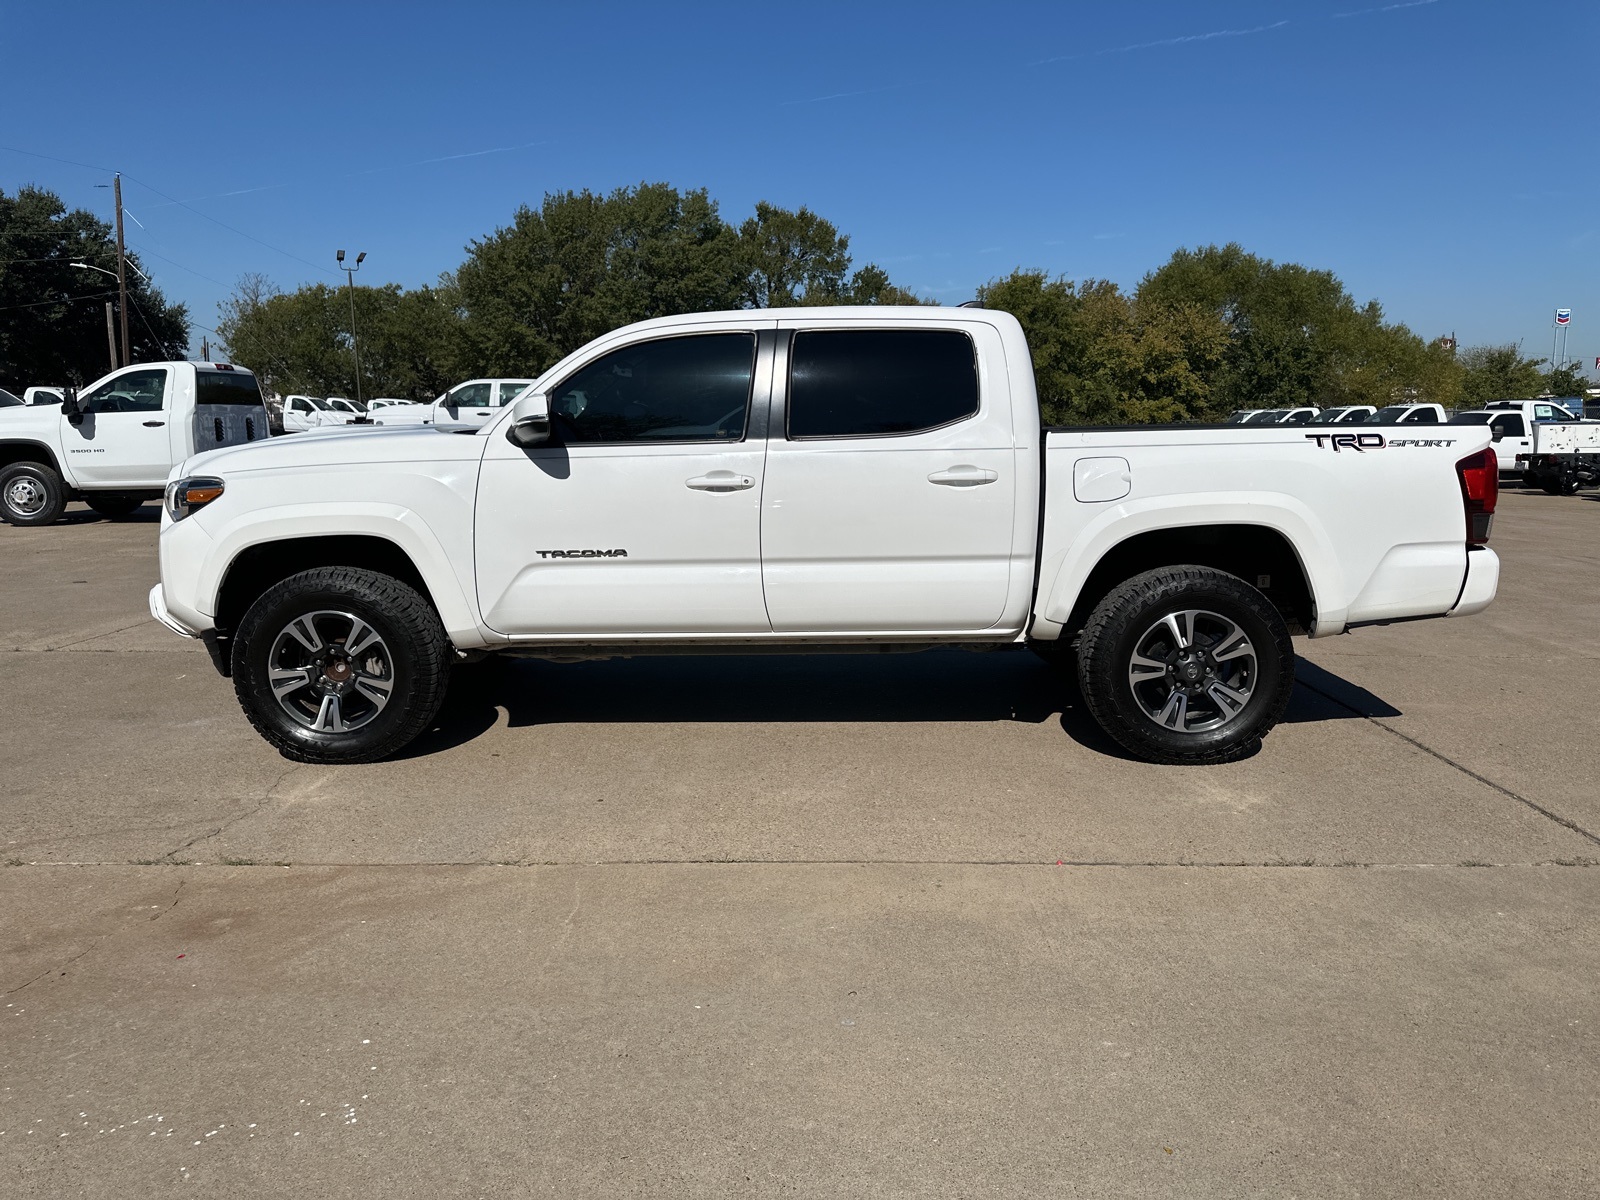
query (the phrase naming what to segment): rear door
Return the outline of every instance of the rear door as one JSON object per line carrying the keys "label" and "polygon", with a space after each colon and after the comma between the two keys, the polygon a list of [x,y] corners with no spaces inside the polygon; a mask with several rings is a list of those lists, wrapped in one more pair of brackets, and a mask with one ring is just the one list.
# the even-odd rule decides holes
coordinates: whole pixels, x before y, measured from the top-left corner
{"label": "rear door", "polygon": [[172,405],[171,371],[168,367],[134,367],[120,372],[80,397],[82,424],[72,425],[65,416],[61,418],[62,442],[76,479],[91,487],[124,486],[146,488],[162,486],[173,461],[169,427]]}
{"label": "rear door", "polygon": [[775,632],[842,633],[987,630],[1002,620],[1008,594],[1017,483],[1003,348],[989,325],[946,330],[890,321],[819,329],[811,322],[781,322],[762,510],[762,552],[765,599]]}

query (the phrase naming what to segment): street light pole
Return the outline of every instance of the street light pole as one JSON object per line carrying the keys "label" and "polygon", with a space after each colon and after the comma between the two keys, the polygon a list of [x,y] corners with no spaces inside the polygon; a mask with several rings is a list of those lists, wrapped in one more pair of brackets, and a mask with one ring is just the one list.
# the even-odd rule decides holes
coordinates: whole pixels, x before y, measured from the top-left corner
{"label": "street light pole", "polygon": [[345,266],[345,251],[341,248],[335,255],[340,268],[346,272],[350,298],[351,316],[352,350],[354,355],[356,400],[357,408],[361,408],[362,395],[361,391],[360,368],[356,323],[356,314],[353,284],[353,274],[358,271],[365,257],[365,251],[359,253],[352,268]]}

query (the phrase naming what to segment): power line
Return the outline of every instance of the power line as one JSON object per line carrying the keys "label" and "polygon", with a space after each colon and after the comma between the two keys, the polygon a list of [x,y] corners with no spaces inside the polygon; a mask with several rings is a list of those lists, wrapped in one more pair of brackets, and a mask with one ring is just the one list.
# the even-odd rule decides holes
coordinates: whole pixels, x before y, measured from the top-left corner
{"label": "power line", "polygon": [[264,241],[208,215],[173,197],[123,172],[123,177],[180,207],[237,235],[319,271],[330,274],[337,274],[332,269],[319,265]]}
{"label": "power line", "polygon": [[83,299],[100,298],[115,294],[115,289],[110,289],[99,293],[93,293],[76,296],[63,297],[24,304],[5,306],[0,311],[9,311],[70,302]]}
{"label": "power line", "polygon": [[129,243],[141,254],[156,258],[190,274],[218,285],[225,288],[233,286],[194,270],[165,256],[146,248]]}
{"label": "power line", "polygon": [[112,169],[100,166],[37,153],[10,146],[0,145],[0,149],[22,155],[108,173],[114,173]]}

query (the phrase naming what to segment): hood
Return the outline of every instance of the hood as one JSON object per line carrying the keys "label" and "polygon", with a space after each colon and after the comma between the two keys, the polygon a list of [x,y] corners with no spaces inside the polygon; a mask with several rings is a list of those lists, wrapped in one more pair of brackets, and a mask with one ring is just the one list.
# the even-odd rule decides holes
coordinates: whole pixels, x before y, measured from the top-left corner
{"label": "hood", "polygon": [[0,408],[0,437],[25,433],[50,434],[57,430],[62,417],[59,405],[23,405]]}
{"label": "hood", "polygon": [[212,450],[193,456],[180,466],[174,474],[281,471],[349,465],[416,462],[456,462],[481,458],[485,443],[479,438],[432,426],[404,428],[368,426],[335,426]]}

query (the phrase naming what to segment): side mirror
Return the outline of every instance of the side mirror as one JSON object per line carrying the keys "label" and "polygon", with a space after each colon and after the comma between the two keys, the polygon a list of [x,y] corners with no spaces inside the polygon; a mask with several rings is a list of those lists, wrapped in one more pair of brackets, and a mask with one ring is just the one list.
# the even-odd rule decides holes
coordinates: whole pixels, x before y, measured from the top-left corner
{"label": "side mirror", "polygon": [[1494,427],[1491,432],[1491,438],[1492,442],[1499,442],[1505,437],[1505,432],[1503,427]]}
{"label": "side mirror", "polygon": [[79,404],[77,389],[69,387],[65,391],[61,407],[62,412],[73,426],[81,426],[84,421],[84,415]]}
{"label": "side mirror", "polygon": [[551,435],[551,421],[547,395],[531,392],[524,395],[513,404],[512,419],[507,431],[507,438],[514,444],[524,448],[529,448],[545,443]]}

